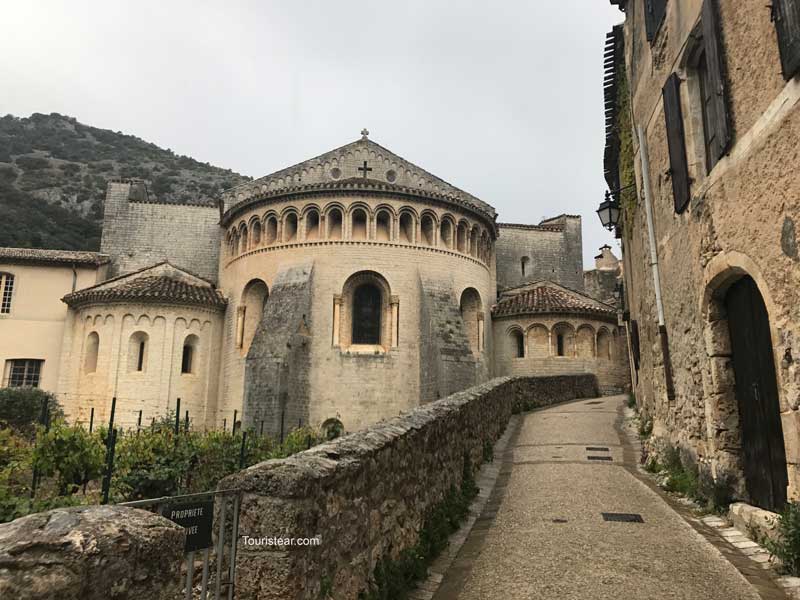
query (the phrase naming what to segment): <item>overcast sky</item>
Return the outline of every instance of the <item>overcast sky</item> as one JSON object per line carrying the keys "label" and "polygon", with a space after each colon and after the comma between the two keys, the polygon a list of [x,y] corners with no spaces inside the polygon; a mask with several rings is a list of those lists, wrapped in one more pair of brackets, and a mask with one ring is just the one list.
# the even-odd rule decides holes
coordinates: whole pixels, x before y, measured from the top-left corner
{"label": "overcast sky", "polygon": [[585,265],[589,267],[599,246],[609,242],[619,255],[617,243],[601,227],[594,211],[603,197],[603,49],[605,33],[624,16],[606,0],[407,1],[234,1],[53,1],[5,2],[0,50],[0,112],[28,117],[32,112],[69,114],[85,124],[133,134],[179,153],[257,178],[357,139],[366,126],[372,139],[403,157],[493,205],[504,222],[537,223],[541,218],[567,212],[583,215]]}

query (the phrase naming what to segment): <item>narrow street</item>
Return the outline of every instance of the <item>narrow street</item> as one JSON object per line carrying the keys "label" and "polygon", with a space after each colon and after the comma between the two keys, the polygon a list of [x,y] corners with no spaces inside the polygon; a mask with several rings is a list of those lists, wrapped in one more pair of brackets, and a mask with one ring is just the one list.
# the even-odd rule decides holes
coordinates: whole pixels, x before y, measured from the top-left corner
{"label": "narrow street", "polygon": [[[505,453],[494,460],[502,462],[496,487],[434,598],[438,600],[585,599],[703,599],[736,600],[785,597],[753,563],[749,582],[722,554],[718,548],[697,531],[636,473],[637,453],[623,432],[623,395],[592,400],[583,400],[523,415]],[[643,522],[605,521],[603,513],[639,514]]]}

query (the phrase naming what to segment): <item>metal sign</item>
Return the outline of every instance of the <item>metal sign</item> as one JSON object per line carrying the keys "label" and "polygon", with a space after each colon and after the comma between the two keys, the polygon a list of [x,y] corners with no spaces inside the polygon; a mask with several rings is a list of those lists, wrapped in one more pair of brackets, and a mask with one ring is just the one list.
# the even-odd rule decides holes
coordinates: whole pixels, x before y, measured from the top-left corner
{"label": "metal sign", "polygon": [[212,547],[213,543],[212,539],[214,504],[213,500],[197,501],[169,504],[162,507],[161,515],[185,528],[186,532],[185,552],[191,552]]}

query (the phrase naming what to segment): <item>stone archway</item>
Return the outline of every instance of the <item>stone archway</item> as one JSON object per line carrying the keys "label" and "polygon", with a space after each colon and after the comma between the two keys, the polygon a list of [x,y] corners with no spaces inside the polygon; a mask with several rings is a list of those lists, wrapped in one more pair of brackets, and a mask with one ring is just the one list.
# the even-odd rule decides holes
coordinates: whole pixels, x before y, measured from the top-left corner
{"label": "stone archway", "polygon": [[707,266],[706,287],[701,303],[701,313],[704,317],[706,352],[709,366],[705,396],[707,432],[710,446],[714,453],[714,475],[718,479],[733,479],[736,494],[763,508],[778,511],[786,502],[788,477],[779,383],[776,368],[773,328],[767,287],[756,266],[747,256],[737,254],[717,257]]}

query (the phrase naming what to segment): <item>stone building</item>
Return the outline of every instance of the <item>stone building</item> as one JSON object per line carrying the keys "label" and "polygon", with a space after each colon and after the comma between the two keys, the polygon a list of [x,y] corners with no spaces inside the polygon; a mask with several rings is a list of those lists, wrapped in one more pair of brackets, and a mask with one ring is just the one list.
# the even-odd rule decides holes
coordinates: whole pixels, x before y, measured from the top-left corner
{"label": "stone building", "polygon": [[[608,373],[626,372],[626,355],[619,346],[615,308],[585,295],[580,217],[563,215],[532,225],[499,224],[493,207],[374,143],[364,131],[359,140],[226,192],[217,205],[179,205],[151,199],[143,181],[113,181],[108,187],[101,250],[109,259],[108,278],[63,295],[67,313],[57,390],[69,414],[84,420],[91,409],[105,417],[112,397],[117,397],[117,418],[127,425],[175,410],[178,397],[195,425],[212,427],[240,420],[244,426],[275,435],[301,424],[336,425],[351,431],[484,381],[502,372],[597,373],[606,389],[624,388],[628,383]],[[507,296],[524,293],[527,285],[542,286],[570,302],[546,312],[513,314],[520,327],[538,322],[558,332],[562,322],[575,328],[578,345],[568,340],[553,360],[514,362],[506,328],[512,315],[497,304],[498,288]],[[585,327],[591,328],[591,342],[584,345]]]}
{"label": "stone building", "polygon": [[621,204],[626,303],[637,400],[643,412],[653,420],[655,437],[677,444],[720,481],[733,477],[739,497],[772,510],[800,494],[800,370],[796,361],[800,336],[800,306],[797,301],[800,270],[795,226],[800,216],[800,173],[796,167],[800,113],[800,80],[800,4],[795,0],[774,0],[769,11],[761,2],[733,0],[611,0],[625,12],[625,22],[609,34],[606,55],[606,108],[608,133],[605,161],[607,184]]}

